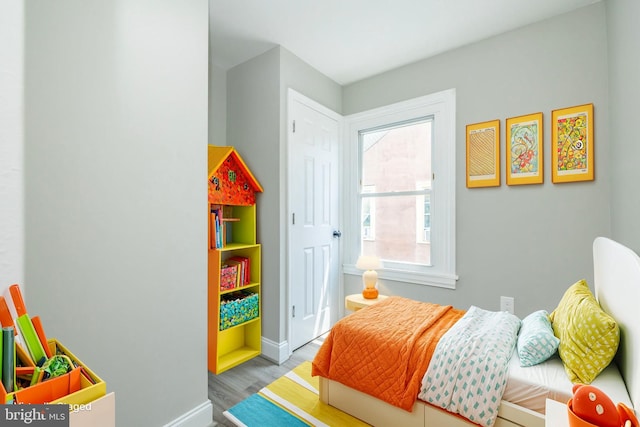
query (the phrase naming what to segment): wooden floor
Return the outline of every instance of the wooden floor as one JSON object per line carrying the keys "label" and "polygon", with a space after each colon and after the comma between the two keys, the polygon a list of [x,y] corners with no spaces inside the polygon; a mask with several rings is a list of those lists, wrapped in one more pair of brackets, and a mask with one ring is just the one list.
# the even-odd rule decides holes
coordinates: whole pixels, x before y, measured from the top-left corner
{"label": "wooden floor", "polygon": [[232,423],[224,417],[223,412],[247,397],[257,392],[304,361],[313,359],[322,342],[322,337],[293,352],[293,356],[280,366],[262,357],[257,357],[218,375],[208,372],[208,388],[209,398],[213,404],[213,426],[234,427]]}

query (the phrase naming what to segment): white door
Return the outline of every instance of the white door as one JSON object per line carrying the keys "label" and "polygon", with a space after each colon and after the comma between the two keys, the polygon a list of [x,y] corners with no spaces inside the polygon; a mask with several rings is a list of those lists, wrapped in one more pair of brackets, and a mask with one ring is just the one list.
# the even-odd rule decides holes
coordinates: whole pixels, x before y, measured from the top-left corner
{"label": "white door", "polygon": [[311,341],[329,330],[338,318],[339,284],[339,192],[338,181],[340,116],[335,113],[291,90],[289,96],[289,161],[289,268],[289,289],[290,347],[292,351]]}

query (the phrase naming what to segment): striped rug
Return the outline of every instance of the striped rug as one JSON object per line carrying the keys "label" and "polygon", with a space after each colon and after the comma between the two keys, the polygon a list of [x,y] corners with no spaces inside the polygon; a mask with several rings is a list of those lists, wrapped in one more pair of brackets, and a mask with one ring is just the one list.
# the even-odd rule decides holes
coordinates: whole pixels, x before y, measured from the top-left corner
{"label": "striped rug", "polygon": [[344,426],[353,427],[369,425],[335,408],[320,402],[318,397],[319,379],[311,376],[311,362],[306,361],[258,392],[224,412],[224,415],[236,425],[242,427],[278,427],[315,426],[322,427],[327,426],[336,427]]}

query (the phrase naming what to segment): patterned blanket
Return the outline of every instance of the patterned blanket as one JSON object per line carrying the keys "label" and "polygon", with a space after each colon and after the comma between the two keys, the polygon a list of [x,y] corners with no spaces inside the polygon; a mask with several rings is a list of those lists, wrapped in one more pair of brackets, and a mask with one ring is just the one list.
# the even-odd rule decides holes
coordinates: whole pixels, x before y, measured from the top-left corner
{"label": "patterned blanket", "polygon": [[503,393],[507,382],[508,364],[516,344],[520,321],[517,317],[506,312],[491,312],[472,306],[465,314],[439,341],[426,373],[423,378],[419,398],[424,401],[462,416],[477,424],[490,427],[495,423]]}

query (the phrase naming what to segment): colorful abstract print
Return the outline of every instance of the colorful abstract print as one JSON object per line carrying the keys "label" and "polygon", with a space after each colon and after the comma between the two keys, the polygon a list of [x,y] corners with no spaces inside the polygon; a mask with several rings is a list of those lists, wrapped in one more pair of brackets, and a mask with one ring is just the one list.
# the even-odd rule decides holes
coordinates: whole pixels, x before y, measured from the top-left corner
{"label": "colorful abstract print", "polygon": [[539,169],[539,143],[537,139],[538,131],[538,121],[530,123],[513,125],[511,129],[511,163],[510,167],[511,173],[515,175],[530,174],[537,174]]}
{"label": "colorful abstract print", "polygon": [[579,113],[574,115],[561,117],[556,121],[557,131],[557,146],[555,147],[557,151],[557,171],[585,171],[588,167],[588,156],[591,154],[587,152],[587,117],[586,113]]}

